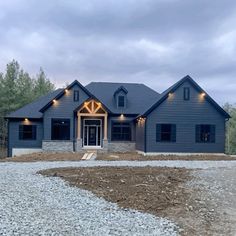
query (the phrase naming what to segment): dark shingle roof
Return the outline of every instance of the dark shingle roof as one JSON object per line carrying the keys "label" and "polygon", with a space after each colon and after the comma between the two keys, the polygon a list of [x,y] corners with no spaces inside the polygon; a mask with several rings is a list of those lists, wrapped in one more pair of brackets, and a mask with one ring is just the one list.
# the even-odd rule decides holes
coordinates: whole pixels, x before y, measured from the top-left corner
{"label": "dark shingle roof", "polygon": [[[131,83],[120,83],[100,82],[92,82],[85,87],[104,104],[106,105],[111,112],[118,114],[122,113],[129,114],[140,114],[145,111],[159,99],[160,95],[155,91],[143,84]],[[113,95],[121,87],[125,88],[128,91],[127,96],[127,104],[126,109],[121,109],[117,108],[115,99]]]}
{"label": "dark shingle roof", "polygon": [[13,112],[6,116],[6,118],[42,118],[43,114],[38,111],[43,107],[55,97],[64,89],[58,89],[46,95],[41,97],[35,101],[29,104],[28,104],[21,108]]}

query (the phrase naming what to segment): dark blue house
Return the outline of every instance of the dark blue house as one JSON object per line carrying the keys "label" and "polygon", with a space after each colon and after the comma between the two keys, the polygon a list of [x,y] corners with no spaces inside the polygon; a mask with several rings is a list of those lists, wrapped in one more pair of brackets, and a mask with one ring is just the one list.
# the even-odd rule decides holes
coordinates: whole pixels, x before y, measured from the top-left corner
{"label": "dark blue house", "polygon": [[8,131],[9,135],[8,155],[11,156],[40,151],[54,151],[58,152],[67,151],[83,152],[87,149],[96,149],[102,152],[110,151],[115,152],[138,151],[149,154],[162,153],[225,153],[225,123],[230,117],[191,77],[186,76],[161,94],[142,84],[124,83],[93,82],[84,87],[78,81],[74,81],[65,89],[59,89],[12,113],[7,116],[9,123]]}

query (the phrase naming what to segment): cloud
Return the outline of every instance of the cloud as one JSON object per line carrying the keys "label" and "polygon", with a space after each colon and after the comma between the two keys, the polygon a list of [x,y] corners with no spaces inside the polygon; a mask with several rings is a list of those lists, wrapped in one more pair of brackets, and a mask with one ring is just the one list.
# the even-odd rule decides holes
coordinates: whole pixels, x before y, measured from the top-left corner
{"label": "cloud", "polygon": [[236,32],[234,28],[236,21],[236,2],[232,0],[227,1],[215,0],[214,4],[210,1],[201,0],[197,1],[191,0],[112,0],[108,1],[98,0],[74,0],[69,1],[63,0],[46,1],[22,0],[0,1],[0,71],[4,70],[6,64],[14,58],[19,61],[23,68],[31,73],[36,74],[41,65],[51,79],[59,86],[78,78],[84,84],[94,81],[109,81],[142,82],[161,92],[188,73],[198,82],[221,104],[227,101],[234,102],[236,98],[234,91],[236,87],[235,79],[236,75],[235,59],[236,43]]}

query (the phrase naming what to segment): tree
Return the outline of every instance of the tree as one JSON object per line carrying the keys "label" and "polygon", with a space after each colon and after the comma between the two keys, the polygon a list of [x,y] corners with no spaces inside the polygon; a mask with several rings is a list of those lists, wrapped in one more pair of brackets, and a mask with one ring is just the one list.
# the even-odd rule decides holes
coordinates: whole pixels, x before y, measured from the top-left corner
{"label": "tree", "polygon": [[48,93],[52,91],[56,88],[55,87],[46,76],[41,67],[39,73],[36,77],[36,79],[34,79],[26,72],[22,69],[17,61],[14,60],[7,64],[5,74],[0,72],[0,133],[0,158],[1,156],[1,148],[5,142],[7,138],[7,123],[4,117],[11,112],[16,110],[31,102],[39,97]]}
{"label": "tree", "polygon": [[226,126],[226,150],[227,154],[236,154],[236,108],[235,106],[228,103],[227,103],[222,107],[230,114],[231,118],[227,123]]}
{"label": "tree", "polygon": [[37,98],[48,93],[49,92],[55,90],[55,86],[50,81],[47,77],[45,73],[41,67],[36,79],[35,82],[34,90],[35,98]]}

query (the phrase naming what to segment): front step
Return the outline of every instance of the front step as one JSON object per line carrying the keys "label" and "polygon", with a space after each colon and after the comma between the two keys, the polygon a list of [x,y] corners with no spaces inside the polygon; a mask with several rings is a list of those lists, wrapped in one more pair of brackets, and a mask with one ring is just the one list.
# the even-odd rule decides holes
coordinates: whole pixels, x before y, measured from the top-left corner
{"label": "front step", "polygon": [[87,152],[83,155],[82,160],[94,160],[96,158],[97,154],[95,151],[89,151]]}

